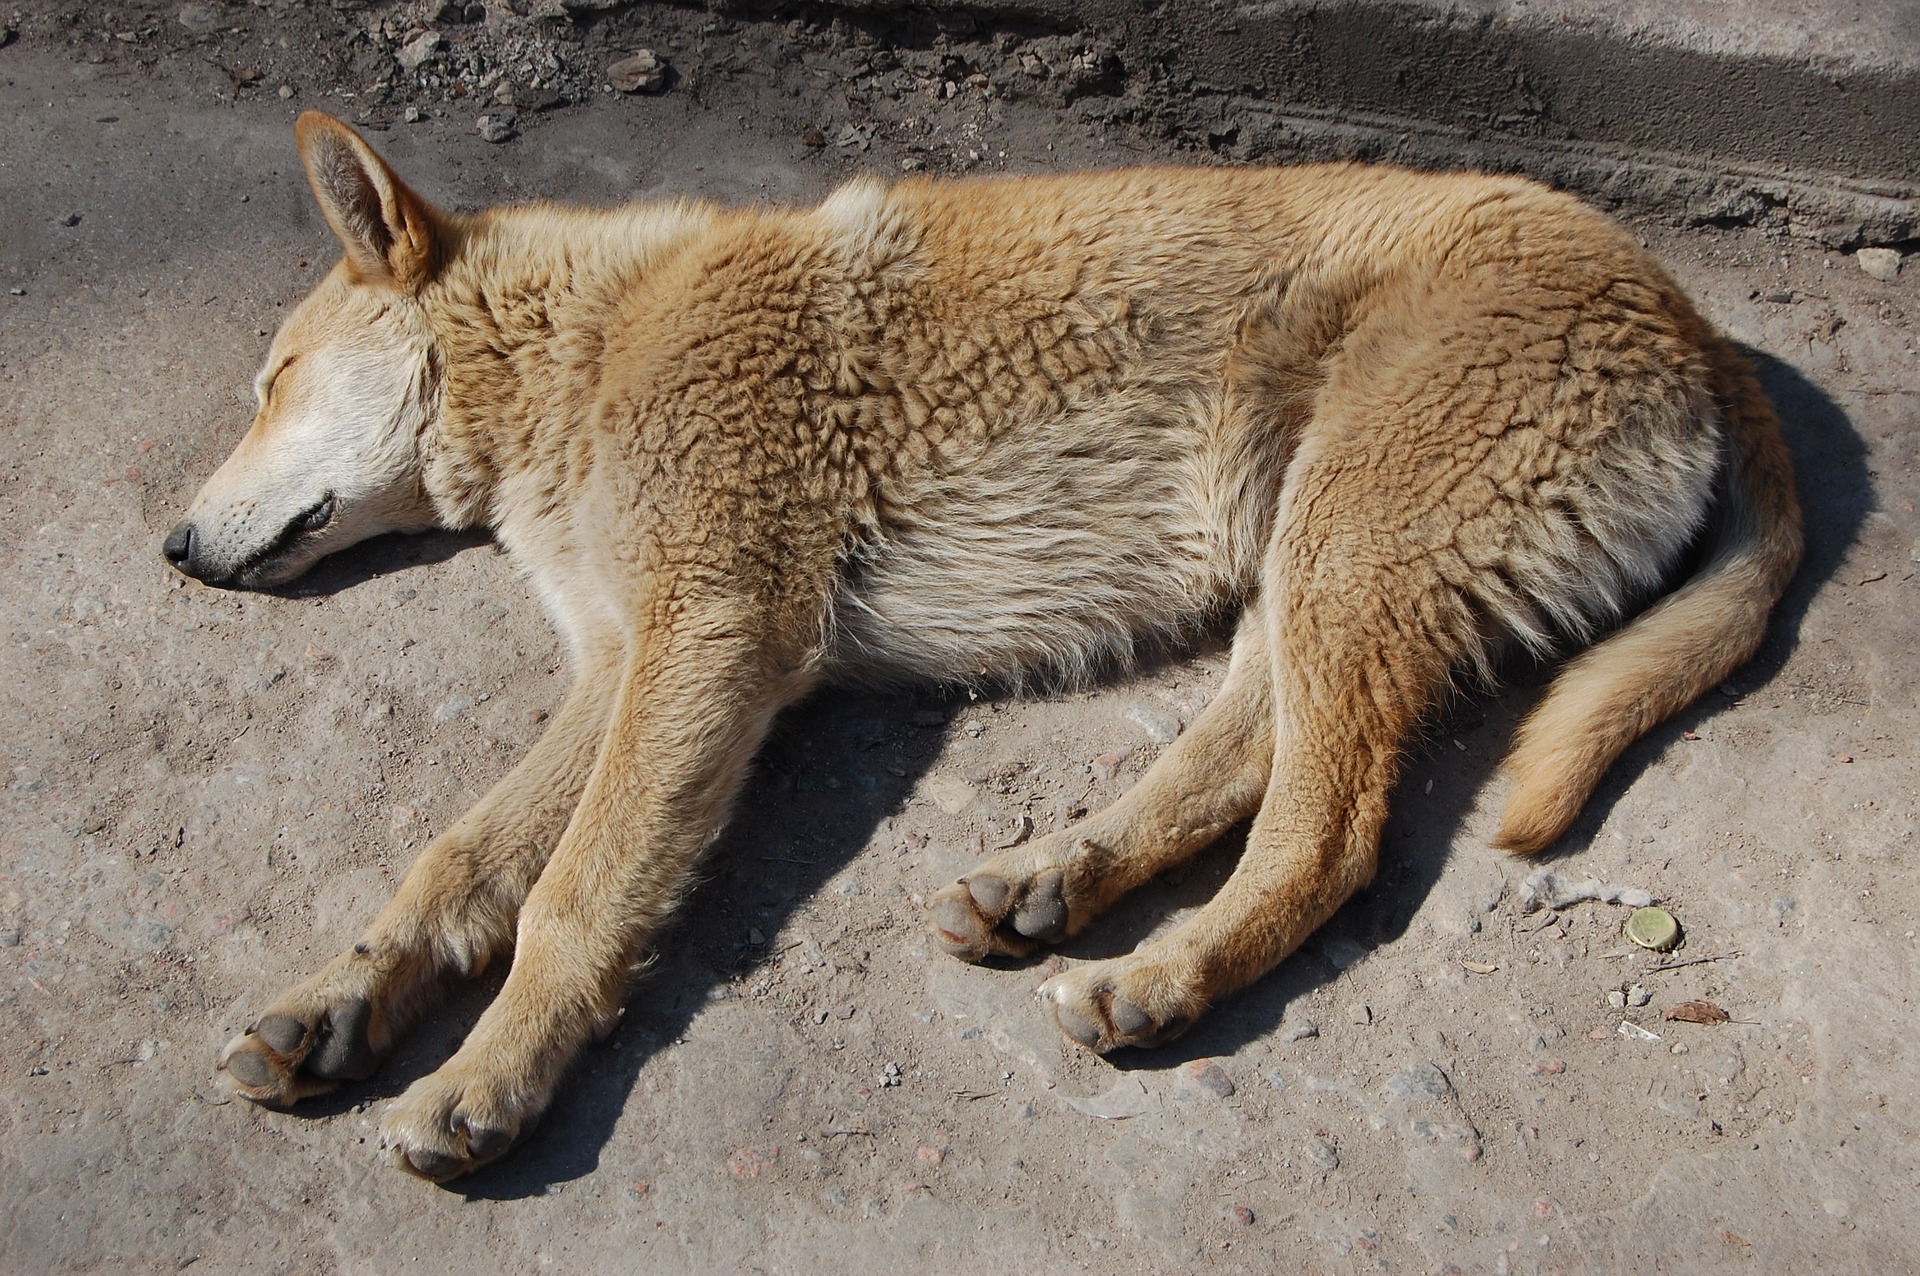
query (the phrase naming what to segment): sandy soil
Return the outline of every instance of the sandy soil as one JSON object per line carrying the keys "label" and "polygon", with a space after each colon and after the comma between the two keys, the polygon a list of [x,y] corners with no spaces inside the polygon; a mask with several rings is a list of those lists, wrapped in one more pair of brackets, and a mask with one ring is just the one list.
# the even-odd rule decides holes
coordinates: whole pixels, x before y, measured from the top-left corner
{"label": "sandy soil", "polygon": [[[477,537],[377,541],[274,596],[209,591],[167,570],[158,541],[244,427],[265,336],[335,252],[298,175],[289,124],[315,104],[379,127],[373,138],[428,195],[456,205],[539,194],[598,201],[679,191],[738,200],[812,200],[852,172],[1088,166],[1178,156],[1127,130],[1098,90],[1098,52],[1050,46],[1020,93],[994,85],[1040,52],[1010,37],[991,66],[952,65],[940,31],[895,54],[850,31],[732,24],[678,11],[632,10],[593,23],[511,17],[442,23],[425,84],[395,68],[416,29],[378,6],[47,6],[14,20],[0,55],[0,610],[8,652],[0,715],[7,813],[0,841],[0,1259],[5,1271],[895,1271],[965,1263],[1041,1271],[1899,1271],[1920,1255],[1915,989],[1916,583],[1920,552],[1916,270],[1881,283],[1844,256],[1754,230],[1637,226],[1715,319],[1756,350],[1788,426],[1812,523],[1811,555],[1758,662],[1632,750],[1546,868],[1653,892],[1683,921],[1687,944],[1667,958],[1628,945],[1615,904],[1524,911],[1525,864],[1487,849],[1492,770],[1539,677],[1461,704],[1431,730],[1397,797],[1380,879],[1283,968],[1162,1051],[1102,1061],[1059,1038],[1029,994],[1052,967],[975,969],[928,950],[921,899],[990,848],[1113,798],[1216,687],[1224,659],[1210,649],[1087,692],[1026,701],[823,695],[781,723],[739,816],[611,1041],[589,1053],[539,1132],[506,1163],[444,1190],[399,1175],[370,1145],[381,1103],[449,1054],[492,988],[452,997],[374,1080],[291,1116],[229,1100],[211,1073],[215,1051],[280,986],[330,956],[381,903],[415,851],[523,753],[564,688],[557,645],[508,561]],[[1063,960],[1121,951],[1205,898],[1231,866],[1231,844],[1129,901]],[[601,91],[600,68],[638,46],[660,51],[677,78],[657,97]],[[1724,1006],[1730,1024],[1668,1022],[1663,1012],[1691,998]],[[506,109],[514,140],[485,143],[475,116]]]}

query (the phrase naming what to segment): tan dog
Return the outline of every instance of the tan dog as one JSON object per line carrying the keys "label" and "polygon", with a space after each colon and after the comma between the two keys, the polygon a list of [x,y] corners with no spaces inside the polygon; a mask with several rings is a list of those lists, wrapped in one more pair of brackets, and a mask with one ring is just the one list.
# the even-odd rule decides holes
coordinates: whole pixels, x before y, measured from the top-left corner
{"label": "tan dog", "polygon": [[1095,1050],[1159,1042],[1280,961],[1370,877],[1403,741],[1461,671],[1485,672],[1500,647],[1580,643],[1632,613],[1697,546],[1692,578],[1567,667],[1518,736],[1500,845],[1524,853],[1552,842],[1623,747],[1748,658],[1801,550],[1799,516],[1777,424],[1744,362],[1619,228],[1571,199],[1522,180],[1344,166],[1271,171],[1159,170],[968,182],[853,183],[811,211],[731,211],[695,203],[590,211],[536,205],[461,217],[429,208],[345,125],[311,112],[297,126],[308,177],[346,257],[280,329],[260,380],[257,422],[166,542],[168,559],[208,583],[268,586],[361,537],[396,528],[491,526],[522,566],[571,647],[577,682],[547,734],[513,773],[421,854],[392,902],[346,953],[272,1003],[221,1064],[247,1097],[285,1104],[367,1074],[441,984],[514,952],[506,983],[456,1055],[394,1102],[383,1131],[403,1167],[440,1180],[496,1158],[534,1122],[575,1054],[617,1016],[633,962],[714,838],[773,716],[824,679],[1071,679],[1126,658],[1136,642],[1239,611],[1232,661],[1220,695],[1122,800],[1075,827],[989,860],[933,902],[935,932],[959,956],[1018,955],[1080,931],[1119,896],[1251,817],[1245,854],[1220,894],[1177,929],[1125,956],[1075,966],[1045,986],[1061,1029]]}

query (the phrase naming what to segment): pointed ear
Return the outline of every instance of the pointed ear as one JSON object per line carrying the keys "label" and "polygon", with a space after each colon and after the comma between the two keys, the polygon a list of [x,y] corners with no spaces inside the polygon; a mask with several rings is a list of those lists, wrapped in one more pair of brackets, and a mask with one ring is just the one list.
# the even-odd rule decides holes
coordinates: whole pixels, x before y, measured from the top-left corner
{"label": "pointed ear", "polygon": [[302,112],[296,123],[296,140],[311,186],[323,214],[343,244],[350,267],[363,280],[388,283],[410,292],[428,281],[443,237],[438,212],[412,191],[354,130],[324,112]]}

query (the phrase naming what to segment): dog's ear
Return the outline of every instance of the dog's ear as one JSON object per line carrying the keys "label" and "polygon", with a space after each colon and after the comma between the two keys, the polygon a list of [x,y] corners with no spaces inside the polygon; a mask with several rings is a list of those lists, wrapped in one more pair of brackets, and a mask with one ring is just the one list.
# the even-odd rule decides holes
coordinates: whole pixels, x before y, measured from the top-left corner
{"label": "dog's ear", "polygon": [[440,217],[430,204],[413,192],[354,130],[323,112],[309,110],[300,114],[295,127],[297,145],[312,188],[324,216],[343,243],[350,268],[364,281],[386,283],[411,292],[430,278],[443,235]]}

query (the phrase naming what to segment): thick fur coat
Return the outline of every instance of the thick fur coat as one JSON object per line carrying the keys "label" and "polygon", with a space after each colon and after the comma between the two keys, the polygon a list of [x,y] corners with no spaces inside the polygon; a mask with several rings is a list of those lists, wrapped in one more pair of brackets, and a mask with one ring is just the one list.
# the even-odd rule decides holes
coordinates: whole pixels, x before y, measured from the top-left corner
{"label": "thick fur coat", "polygon": [[[339,122],[310,112],[297,128],[311,183],[346,257],[275,337],[253,428],[165,544],[168,558],[210,584],[272,585],[367,534],[436,525],[492,527],[567,637],[575,689],[523,764],[422,854],[392,902],[354,944],[227,1046],[221,1066],[244,1095],[284,1104],[368,1073],[440,985],[512,952],[511,974],[458,1053],[394,1102],[383,1131],[405,1169],[443,1179],[499,1156],[540,1115],[569,1061],[617,1015],[631,967],[716,834],[774,714],[823,681],[1077,679],[1211,620],[1238,616],[1231,667],[1217,699],[1112,809],[986,862],[931,903],[934,932],[958,956],[1021,955],[1083,929],[1120,895],[1249,819],[1246,853],[1219,895],[1171,932],[1124,956],[1072,966],[1044,989],[1062,1030],[1095,1050],[1158,1043],[1281,960],[1370,877],[1403,742],[1461,673],[1485,673],[1505,646],[1551,652],[1620,627],[1566,667],[1517,738],[1499,844],[1524,853],[1553,842],[1622,748],[1748,658],[1800,553],[1799,515],[1777,424],[1745,363],[1622,230],[1571,198],[1518,179],[1339,166],[1276,170],[1147,170],[964,182],[853,183],[813,210],[729,210],[695,202],[591,211],[540,205],[456,216],[430,208]],[[1686,559],[1693,574],[1637,617]]]}

